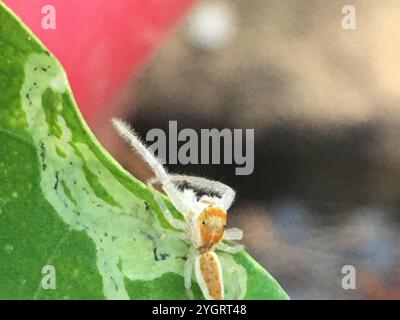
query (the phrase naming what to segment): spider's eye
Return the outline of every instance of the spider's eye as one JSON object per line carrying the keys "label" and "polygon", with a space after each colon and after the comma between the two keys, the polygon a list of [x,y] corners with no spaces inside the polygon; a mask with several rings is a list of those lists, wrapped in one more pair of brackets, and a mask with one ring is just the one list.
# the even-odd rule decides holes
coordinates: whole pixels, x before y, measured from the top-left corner
{"label": "spider's eye", "polygon": [[202,222],[203,225],[206,225],[206,221],[204,219]]}

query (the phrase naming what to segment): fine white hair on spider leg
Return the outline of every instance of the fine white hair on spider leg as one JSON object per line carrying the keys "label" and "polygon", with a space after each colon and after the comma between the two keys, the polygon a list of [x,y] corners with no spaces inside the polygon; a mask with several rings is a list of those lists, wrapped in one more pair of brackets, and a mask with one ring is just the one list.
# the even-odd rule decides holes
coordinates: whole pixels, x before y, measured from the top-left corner
{"label": "fine white hair on spider leg", "polygon": [[164,181],[169,180],[168,175],[166,171],[162,165],[151,152],[147,149],[138,136],[132,127],[127,123],[119,119],[113,118],[112,122],[119,135],[132,145],[135,152],[136,152],[150,165],[157,177],[160,181]]}
{"label": "fine white hair on spider leg", "polygon": [[115,128],[120,136],[128,142],[133,148],[135,152],[139,154],[142,158],[152,169],[157,178],[157,180],[161,182],[163,189],[169,197],[175,206],[180,212],[185,213],[190,210],[190,206],[186,204],[186,203],[180,192],[173,184],[170,179],[170,176],[164,168],[162,164],[158,160],[146,147],[132,128],[126,123],[122,120],[113,118],[112,123]]}

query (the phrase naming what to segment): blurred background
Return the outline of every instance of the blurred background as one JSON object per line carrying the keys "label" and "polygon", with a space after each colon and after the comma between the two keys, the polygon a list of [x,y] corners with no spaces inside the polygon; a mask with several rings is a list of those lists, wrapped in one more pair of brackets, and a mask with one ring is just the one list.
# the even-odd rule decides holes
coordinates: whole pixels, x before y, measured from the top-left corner
{"label": "blurred background", "polygon": [[[399,230],[400,216],[400,57],[400,1],[352,1],[357,13],[356,30],[344,30],[341,26],[343,1],[324,1],[211,0],[198,2],[140,73],[131,87],[134,99],[126,102],[126,116],[143,137],[150,128],[161,128],[168,132],[168,121],[177,120],[179,129],[192,128],[198,131],[202,128],[255,128],[255,170],[251,176],[235,176],[232,165],[169,165],[170,171],[203,176],[223,181],[238,190],[238,197],[230,214],[230,225],[244,228],[245,234],[244,243],[251,254],[275,276],[293,299],[341,299],[358,298],[367,299],[400,298]],[[140,167],[125,146],[120,146],[114,134],[104,135],[101,123],[95,129],[121,162],[143,179],[150,174]],[[344,290],[341,285],[343,265],[354,265],[357,273],[357,290]]]}
{"label": "blurred background", "polygon": [[[151,128],[167,129],[169,120],[178,120],[178,129],[191,128],[199,132],[201,128],[255,129],[255,167],[252,176],[235,176],[234,165],[169,165],[169,171],[207,177],[227,183],[237,190],[238,197],[231,211],[229,224],[245,230],[244,242],[249,253],[275,277],[293,299],[400,299],[400,103],[400,2],[396,0],[367,1],[279,0],[204,0],[190,3],[173,18],[174,26],[159,46],[153,46],[151,58],[136,72],[132,72],[127,85],[106,111],[88,116],[84,113],[98,138],[123,166],[143,180],[152,174],[112,130],[109,119],[116,116],[129,120],[143,138]],[[344,275],[340,272],[344,265],[354,265],[357,273],[356,290],[344,290],[340,284]],[[342,29],[342,6],[352,4],[356,10],[356,30]]]}

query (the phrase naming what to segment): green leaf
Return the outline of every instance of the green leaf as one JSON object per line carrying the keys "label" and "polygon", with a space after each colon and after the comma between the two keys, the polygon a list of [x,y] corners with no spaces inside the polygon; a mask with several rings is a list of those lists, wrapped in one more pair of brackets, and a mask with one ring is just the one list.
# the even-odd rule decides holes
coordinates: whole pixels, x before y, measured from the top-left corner
{"label": "green leaf", "polygon": [[[184,258],[188,250],[188,245],[175,237],[176,232],[168,226],[148,189],[119,165],[100,145],[79,114],[64,72],[59,63],[19,20],[0,1],[0,299],[187,299],[183,278]],[[267,299],[287,299],[288,297],[275,280],[244,251],[235,255],[219,253],[223,267],[226,298]],[[47,265],[54,266],[56,274],[56,289],[44,289],[42,284],[48,280]],[[203,297],[195,282],[193,288],[197,298]]]}

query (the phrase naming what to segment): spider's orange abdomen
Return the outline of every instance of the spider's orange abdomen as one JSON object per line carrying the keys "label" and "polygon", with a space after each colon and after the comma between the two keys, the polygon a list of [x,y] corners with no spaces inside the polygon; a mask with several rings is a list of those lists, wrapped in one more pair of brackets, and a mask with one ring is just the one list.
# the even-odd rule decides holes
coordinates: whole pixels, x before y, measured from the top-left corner
{"label": "spider's orange abdomen", "polygon": [[197,258],[196,263],[196,276],[198,280],[202,287],[204,287],[203,293],[207,299],[218,300],[223,300],[224,294],[224,289],[223,284],[222,273],[220,263],[218,257],[215,253],[210,251],[202,254]]}
{"label": "spider's orange abdomen", "polygon": [[197,224],[200,235],[201,244],[200,248],[207,250],[216,244],[222,239],[226,225],[227,219],[227,215],[225,211],[220,208],[211,206],[202,211],[199,216],[197,220]]}

